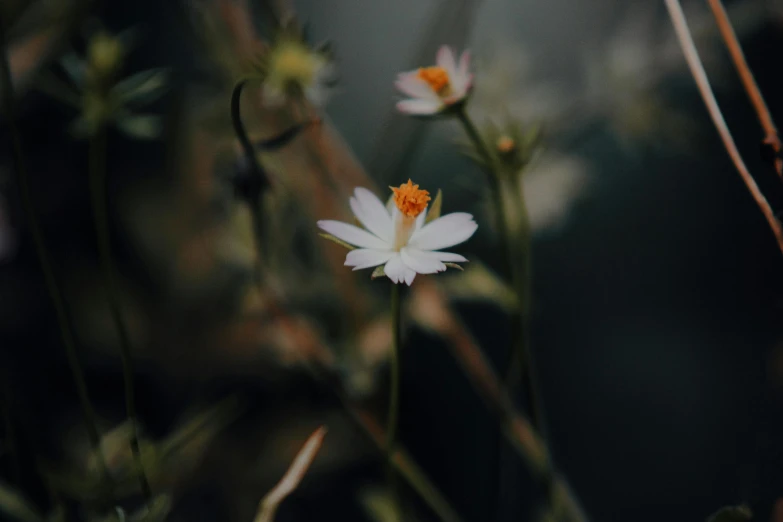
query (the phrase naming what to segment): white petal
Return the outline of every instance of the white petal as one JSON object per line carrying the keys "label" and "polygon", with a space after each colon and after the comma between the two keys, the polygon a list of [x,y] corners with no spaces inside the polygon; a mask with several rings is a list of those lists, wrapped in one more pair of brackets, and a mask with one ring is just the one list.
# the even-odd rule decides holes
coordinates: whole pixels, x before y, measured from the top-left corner
{"label": "white petal", "polygon": [[410,247],[403,247],[400,252],[402,261],[407,267],[412,269],[421,274],[431,274],[444,271],[446,270],[446,266],[436,258],[418,249]]}
{"label": "white petal", "polygon": [[422,228],[426,219],[426,216],[428,212],[428,207],[424,207],[426,208],[417,216],[415,223],[414,229],[414,233],[420,229]]}
{"label": "white petal", "polygon": [[367,268],[374,267],[384,264],[396,254],[396,253],[390,250],[357,249],[348,252],[346,256],[345,266],[352,266],[354,271]]}
{"label": "white petal", "polygon": [[384,265],[384,272],[391,281],[395,283],[399,283],[403,281],[405,273],[406,267],[401,260],[401,256],[397,253]]}
{"label": "white petal", "polygon": [[452,213],[441,217],[429,223],[414,233],[408,243],[408,245],[423,250],[436,250],[453,246],[460,243],[464,242],[474,234],[478,226],[472,219],[472,215],[465,213]]}
{"label": "white petal", "polygon": [[356,226],[341,222],[332,220],[322,220],[317,222],[318,227],[341,240],[353,245],[363,248],[368,248],[380,250],[388,250],[389,246],[386,242],[366,231]]}
{"label": "white petal", "polygon": [[452,81],[452,87],[455,92],[460,98],[464,97],[469,89],[472,82],[472,75],[469,70],[470,58],[470,52],[466,50],[462,54],[460,58],[459,66]]}
{"label": "white petal", "polygon": [[424,252],[427,254],[431,254],[435,256],[439,260],[443,262],[469,262],[464,256],[454,253],[446,252],[434,251],[432,252]]}
{"label": "white petal", "polygon": [[439,100],[419,99],[410,99],[398,102],[396,106],[399,111],[404,113],[411,114],[424,115],[437,113],[442,108],[442,104]]}
{"label": "white petal", "polygon": [[409,286],[411,285],[416,275],[416,273],[413,269],[407,268],[406,268],[404,276],[405,283]]}
{"label": "white petal", "polygon": [[418,99],[426,99],[436,101],[438,100],[438,95],[432,89],[429,84],[417,76],[417,72],[412,72],[400,74],[395,84],[398,89],[403,93]]}
{"label": "white petal", "polygon": [[390,216],[383,204],[372,192],[367,189],[358,186],[355,190],[355,196],[350,199],[351,209],[359,220],[367,229],[380,238],[388,243],[391,242],[393,234],[393,224]]}
{"label": "white petal", "polygon": [[438,50],[436,58],[436,65],[446,70],[450,80],[455,78],[457,71],[454,54],[450,47],[444,45]]}

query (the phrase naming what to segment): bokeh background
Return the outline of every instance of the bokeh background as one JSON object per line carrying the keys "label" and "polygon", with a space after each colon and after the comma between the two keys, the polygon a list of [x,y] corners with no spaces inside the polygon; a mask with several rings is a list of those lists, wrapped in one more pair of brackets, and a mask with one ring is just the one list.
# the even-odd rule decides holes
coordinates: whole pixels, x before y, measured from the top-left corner
{"label": "bokeh background", "polygon": [[[463,247],[471,262],[464,273],[433,276],[458,318],[495,365],[503,362],[509,336],[508,295],[492,271],[501,267],[484,180],[476,166],[459,154],[460,127],[452,120],[414,121],[394,111],[396,73],[429,63],[440,44],[472,49],[477,83],[469,111],[478,121],[510,115],[543,129],[543,146],[522,177],[533,229],[532,340],[553,459],[592,521],[704,520],[722,505],[748,503],[758,520],[772,520],[783,483],[783,342],[781,323],[783,258],[766,224],[722,147],[688,72],[662,2],[632,3],[615,0],[402,0],[394,2],[298,0],[291,5],[315,41],[332,41],[340,78],[323,112],[328,138],[307,134],[261,159],[283,187],[270,204],[275,235],[274,283],[285,301],[286,329],[252,285],[254,254],[249,214],[233,194],[230,179],[242,166],[229,121],[229,92],[245,60],[269,34],[270,20],[261,0],[135,1],[68,4],[77,14],[11,40],[20,130],[36,205],[75,328],[92,398],[107,432],[124,420],[122,373],[115,335],[99,277],[87,178],[87,145],[66,130],[77,113],[38,89],[44,72],[63,75],[57,61],[68,52],[82,53],[91,27],[138,31],[124,67],[128,72],[163,66],[170,71],[170,91],[149,108],[165,121],[160,139],[139,141],[112,131],[107,141],[111,223],[126,315],[134,344],[138,409],[145,436],[160,441],[197,412],[227,397],[242,397],[241,414],[200,427],[202,438],[171,462],[160,490],[173,491],[172,520],[251,520],[261,496],[277,481],[308,434],[325,422],[331,431],[305,482],[281,507],[276,520],[384,520],[383,460],[306,368],[301,345],[314,337],[328,348],[330,370],[353,398],[384,419],[388,346],[387,285],[341,268],[342,252],[318,239],[314,220],[347,216],[347,196],[357,183],[383,187],[412,179],[431,191],[444,190],[444,211],[463,210],[476,214],[480,232]],[[78,468],[87,456],[87,444],[55,317],[16,192],[7,125],[3,124],[0,172],[0,337],[7,418],[0,457],[4,481],[46,511],[52,503],[35,467],[36,459]],[[497,423],[416,301],[415,283],[406,298],[406,343],[403,351],[401,441],[466,522],[537,520],[541,495],[521,461],[500,442]],[[725,116],[748,166],[776,211],[783,210],[783,186],[759,154],[761,131],[704,1],[682,2]],[[773,116],[783,115],[780,51],[783,47],[783,5],[774,1],[742,0],[725,4]],[[257,137],[273,134],[281,119],[247,102],[247,118]],[[436,520],[409,491],[412,520]],[[498,458],[510,466],[500,477]]]}

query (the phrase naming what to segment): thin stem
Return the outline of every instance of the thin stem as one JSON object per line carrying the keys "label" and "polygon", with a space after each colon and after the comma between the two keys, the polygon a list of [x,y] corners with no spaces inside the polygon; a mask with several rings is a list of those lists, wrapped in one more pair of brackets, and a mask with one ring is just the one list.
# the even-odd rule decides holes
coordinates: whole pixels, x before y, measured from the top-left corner
{"label": "thin stem", "polygon": [[255,275],[258,280],[261,276],[261,270],[260,266],[264,259],[263,254],[265,247],[263,228],[261,222],[263,212],[261,196],[269,187],[269,181],[258,160],[255,148],[249,138],[241,117],[241,94],[246,84],[255,78],[248,77],[241,79],[236,83],[232,92],[230,107],[231,118],[235,133],[243,149],[248,170],[242,181],[241,196],[248,204],[253,214],[253,225],[257,243],[258,263]]}
{"label": "thin stem", "polygon": [[400,294],[399,285],[392,283],[391,294],[391,319],[392,339],[390,359],[391,363],[389,408],[387,422],[387,434],[386,447],[388,463],[388,481],[395,508],[399,511],[400,507],[395,477],[393,459],[394,452],[397,441],[399,408],[400,362],[401,329],[400,324],[401,315]]}
{"label": "thin stem", "polygon": [[[100,437],[97,426],[96,415],[88,394],[86,383],[77,352],[75,337],[70,324],[61,290],[56,279],[50,255],[43,238],[43,233],[32,200],[28,173],[25,165],[21,141],[16,123],[14,107],[14,88],[7,54],[5,38],[2,29],[3,20],[0,20],[0,86],[3,108],[10,131],[13,153],[14,170],[17,177],[17,184],[24,211],[26,215],[47,288],[55,310],[61,338],[64,345],[69,366],[73,377],[87,432],[91,445],[96,454],[101,473],[109,488],[111,483],[103,453],[100,446]],[[107,504],[113,501],[109,492],[106,497]]]}
{"label": "thin stem", "polygon": [[[530,284],[529,261],[527,257],[529,253],[529,226],[524,202],[517,197],[517,188],[504,186],[500,173],[500,169],[472,121],[464,109],[458,112],[458,116],[466,132],[484,161],[497,213],[497,221],[505,265],[505,269],[517,297],[518,311],[512,318],[512,346],[506,368],[506,383],[512,386],[520,373],[525,390],[526,408],[535,427],[539,430],[543,424],[543,418],[535,380],[527,331],[528,304],[527,299]],[[519,212],[520,237],[511,237],[510,229],[507,218],[513,204]],[[524,243],[525,252],[517,252],[515,246],[518,240]]]}
{"label": "thin stem", "polygon": [[678,0],[665,0],[673,24],[681,47],[684,53],[686,60],[710,115],[728,153],[751,194],[764,215],[777,240],[779,247],[783,253],[783,229],[766,199],[748,170],[742,159],[721,112],[709,83],[705,70],[700,60],[691,35],[681,6]]}
{"label": "thin stem", "polygon": [[[708,0],[725,44],[730,54],[748,96],[756,112],[765,133],[764,143],[771,145],[776,152],[781,152],[781,144],[774,121],[746,60],[736,34],[729,19],[721,0]],[[776,169],[779,176],[783,177],[783,160],[776,159]]]}
{"label": "thin stem", "polygon": [[101,128],[89,143],[89,171],[93,211],[99,258],[106,288],[110,313],[118,333],[123,370],[124,390],[127,416],[131,425],[130,445],[138,472],[138,477],[142,493],[148,504],[152,498],[152,493],[143,466],[139,441],[139,431],[135,400],[134,379],[134,371],[130,336],[122,315],[119,290],[117,284],[116,270],[112,255],[108,205],[106,162],[106,130]]}

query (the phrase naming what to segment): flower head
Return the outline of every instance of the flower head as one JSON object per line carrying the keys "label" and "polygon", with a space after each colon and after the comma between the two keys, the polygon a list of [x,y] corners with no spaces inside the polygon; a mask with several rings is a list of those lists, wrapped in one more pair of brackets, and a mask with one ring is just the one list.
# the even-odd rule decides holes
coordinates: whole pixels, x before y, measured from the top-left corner
{"label": "flower head", "polygon": [[334,67],[328,47],[313,48],[306,42],[303,34],[293,19],[281,28],[281,32],[267,54],[262,58],[261,65],[263,79],[265,103],[269,106],[278,106],[284,104],[289,98],[303,97],[317,105],[323,104],[327,98],[329,85],[334,74]]}
{"label": "flower head", "polygon": [[401,101],[397,104],[398,110],[405,113],[419,115],[432,115],[443,111],[464,101],[470,91],[472,83],[472,75],[469,71],[470,55],[468,51],[462,52],[458,66],[452,49],[443,45],[439,50],[436,57],[436,65],[422,68],[400,74],[396,83],[396,88],[412,98]]}
{"label": "flower head", "polygon": [[150,114],[137,114],[136,110],[142,105],[151,104],[164,95],[168,88],[168,72],[163,69],[150,69],[125,77],[120,76],[132,33],[128,31],[115,35],[100,31],[92,35],[87,43],[86,56],[82,57],[72,53],[66,53],[59,62],[71,80],[71,84],[53,83],[45,88],[46,92],[77,109],[81,113],[71,126],[72,133],[80,138],[89,137],[111,124],[130,137],[141,139],[153,139],[159,136],[162,126],[160,116]]}
{"label": "flower head", "polygon": [[394,205],[390,211],[371,191],[360,187],[355,189],[354,195],[350,200],[351,209],[358,220],[365,228],[337,221],[327,220],[318,221],[318,227],[326,233],[347,244],[358,247],[347,254],[345,264],[355,270],[383,266],[383,272],[393,282],[411,284],[417,274],[430,274],[445,271],[448,263],[467,262],[466,258],[458,254],[438,251],[467,241],[475,232],[478,227],[470,213],[455,213],[427,220],[427,204],[430,199],[429,192],[420,189],[411,180],[397,188],[392,188]]}

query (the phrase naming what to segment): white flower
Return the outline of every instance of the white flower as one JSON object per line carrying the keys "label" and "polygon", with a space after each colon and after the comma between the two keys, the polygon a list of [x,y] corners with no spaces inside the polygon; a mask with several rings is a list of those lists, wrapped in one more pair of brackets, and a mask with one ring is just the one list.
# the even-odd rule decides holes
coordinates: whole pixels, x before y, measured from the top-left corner
{"label": "white flower", "polygon": [[284,38],[273,46],[269,52],[266,73],[263,85],[264,102],[268,106],[279,106],[284,104],[291,96],[302,95],[313,104],[320,106],[326,102],[330,90],[328,85],[335,73],[334,65],[324,53],[309,48],[306,43],[292,38]]}
{"label": "white flower", "polygon": [[398,102],[397,109],[404,113],[418,115],[433,115],[464,100],[470,91],[473,79],[473,75],[469,72],[470,56],[468,51],[463,52],[457,65],[453,51],[448,46],[442,46],[439,50],[436,57],[436,66],[426,67],[399,74],[395,86],[401,91],[412,98]]}
{"label": "white flower", "polygon": [[411,284],[417,274],[430,274],[445,271],[447,267],[445,263],[466,262],[466,258],[458,254],[438,251],[465,242],[478,229],[472,215],[467,213],[452,213],[435,219],[425,224],[427,212],[427,203],[430,199],[427,191],[421,190],[410,181],[394,189],[394,205],[389,209],[371,192],[364,188],[356,188],[350,203],[353,213],[366,230],[350,224],[329,220],[318,221],[319,228],[340,240],[358,247],[347,254],[345,264],[357,270],[384,265],[384,273],[393,282]]}

